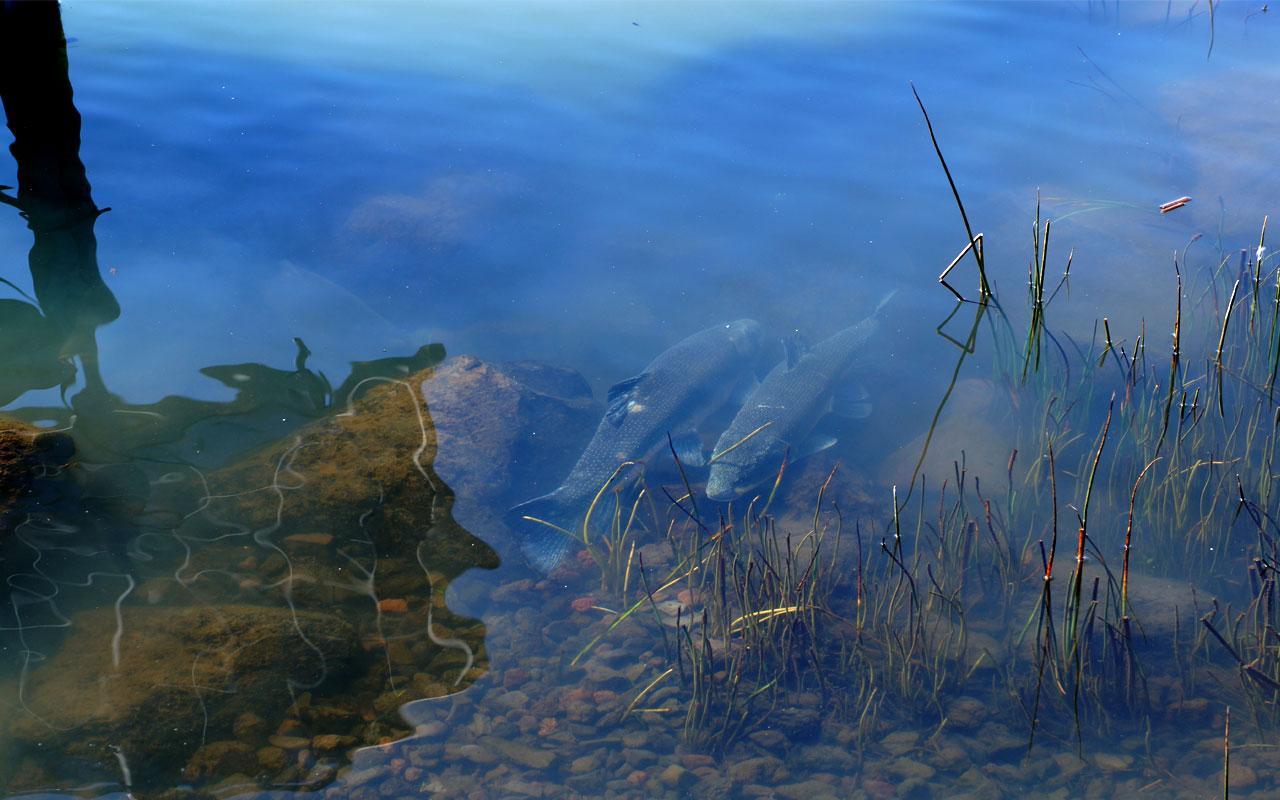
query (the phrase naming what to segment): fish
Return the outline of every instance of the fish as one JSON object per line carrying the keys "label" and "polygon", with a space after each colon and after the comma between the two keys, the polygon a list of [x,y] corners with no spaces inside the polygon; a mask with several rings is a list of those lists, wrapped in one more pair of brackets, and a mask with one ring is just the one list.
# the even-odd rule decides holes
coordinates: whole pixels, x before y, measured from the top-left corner
{"label": "fish", "polygon": [[550,493],[513,507],[508,513],[508,521],[521,531],[520,548],[528,563],[545,574],[553,570],[575,545],[566,532],[575,529],[594,497],[626,461],[649,462],[669,447],[669,440],[684,464],[705,464],[706,455],[695,431],[706,419],[755,382],[754,368],[762,345],[761,327],[754,320],[742,319],[697,332],[659,354],[639,374],[615,384],[608,390],[606,411],[588,445],[559,487]]}
{"label": "fish", "polygon": [[879,328],[879,312],[892,296],[890,292],[869,317],[808,348],[798,337],[784,341],[785,356],[748,396],[713,448],[705,490],[709,499],[723,503],[740,497],[775,476],[785,456],[794,461],[836,445],[837,438],[817,430],[819,423],[831,413],[854,419],[867,417],[872,411],[865,390],[849,381],[849,373],[867,353],[867,346]]}

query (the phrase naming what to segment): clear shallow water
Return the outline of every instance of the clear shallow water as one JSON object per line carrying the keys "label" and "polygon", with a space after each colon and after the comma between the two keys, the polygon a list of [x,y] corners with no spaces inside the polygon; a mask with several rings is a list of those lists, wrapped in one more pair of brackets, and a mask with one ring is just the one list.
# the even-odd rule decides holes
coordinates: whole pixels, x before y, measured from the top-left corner
{"label": "clear shallow water", "polygon": [[[317,579],[381,562],[389,587],[341,590],[362,602],[322,661],[379,652],[370,634],[408,645],[375,681],[371,669],[324,695],[343,708],[339,723],[317,722],[298,698],[328,669],[277,676],[269,731],[228,733],[241,710],[201,717],[220,733],[254,746],[164,783],[211,783],[256,771],[257,750],[291,717],[309,737],[365,727],[331,751],[403,736],[411,726],[395,723],[396,680],[416,681],[414,698],[450,693],[472,707],[450,715],[444,700],[408,711],[412,722],[445,727],[401,752],[366,751],[355,760],[394,795],[403,784],[431,783],[437,791],[512,793],[510,779],[594,794],[592,780],[641,780],[611,788],[625,793],[696,792],[701,783],[659,777],[674,761],[655,733],[654,759],[626,770],[606,758],[570,784],[582,743],[607,738],[614,748],[635,726],[575,709],[574,691],[613,692],[627,700],[661,670],[622,681],[563,668],[601,617],[569,610],[596,579],[588,573],[534,587],[502,519],[511,504],[552,488],[586,442],[608,387],[702,327],[750,316],[774,338],[799,330],[815,342],[868,314],[891,289],[868,424],[821,458],[835,456],[847,466],[846,504],[882,525],[886,487],[907,483],[920,440],[945,389],[956,352],[933,328],[953,309],[936,273],[966,240],[907,83],[913,81],[930,109],[975,228],[985,231],[991,277],[1015,321],[1026,273],[1037,188],[1054,221],[1051,274],[1075,248],[1069,301],[1052,307],[1054,330],[1087,341],[1099,317],[1131,343],[1142,320],[1162,351],[1172,315],[1171,255],[1200,233],[1201,271],[1256,241],[1261,216],[1273,210],[1277,149],[1266,124],[1275,115],[1274,14],[1223,3],[1214,14],[1213,54],[1205,9],[1183,5],[246,6],[68,4],[63,11],[71,79],[84,130],[80,152],[98,206],[97,259],[121,316],[96,330],[102,385],[114,399],[83,391],[85,369],[66,395],[83,397],[75,419],[61,410],[57,381],[17,381],[8,408],[72,428],[89,488],[9,540],[6,564],[59,579],[56,602],[43,599],[53,584],[25,578],[6,624],[6,715],[21,718],[33,687],[75,704],[38,666],[81,641],[108,661],[90,661],[63,672],[84,692],[117,658],[114,610],[262,607],[261,625],[316,639],[284,613],[324,610],[324,592],[296,592],[272,553]],[[458,368],[427,391],[437,448],[430,476],[417,473],[412,457],[423,433],[398,391],[338,422],[348,448],[298,426],[340,410],[349,362],[408,356],[436,342],[493,365],[535,359],[519,380],[543,405],[503,405],[509,385],[480,368]],[[983,349],[963,373],[957,401],[985,426],[956,425],[935,447],[935,475],[963,450],[989,485],[1002,475],[1015,439],[991,400],[992,351]],[[114,753],[80,754],[63,775],[34,774],[14,755],[8,775],[22,790],[93,785],[92,793],[118,791]],[[732,779],[770,791],[814,774],[912,791],[910,776],[817,755],[794,756],[794,779]],[[450,485],[453,517],[478,542],[426,557],[415,536],[437,528],[444,512],[414,505],[413,487]],[[0,224],[0,249],[12,255],[4,278],[34,294],[21,262],[33,236],[15,210]],[[502,561],[498,572],[467,572],[453,587],[442,634],[423,618],[434,580]],[[937,792],[969,765],[1017,760],[975,749],[913,790]],[[130,774],[140,786],[143,774],[179,776],[197,745],[166,751]],[[493,737],[565,748],[551,767],[540,756],[493,755]],[[377,634],[384,618],[401,619],[373,600],[411,600],[403,632]],[[447,661],[433,637],[466,642],[479,667]],[[526,711],[518,696],[502,705],[496,682],[531,701],[541,693],[555,706]],[[378,535],[359,537],[374,507],[387,522]],[[716,753],[722,775],[753,753]],[[1155,207],[1182,194],[1191,205],[1165,217]],[[304,370],[293,370],[298,336],[310,351]],[[547,718],[585,727],[570,734],[545,729]],[[792,488],[797,507],[812,508],[805,482]],[[617,635],[653,646],[654,629]],[[403,376],[399,362],[359,374]],[[164,395],[190,398],[186,406],[154,406]],[[971,263],[955,284],[972,296]],[[437,360],[434,353],[407,364],[411,374]],[[299,455],[295,483],[280,455]],[[803,467],[820,478],[835,458]],[[91,524],[67,521],[86,504]],[[337,473],[362,476],[354,485],[335,484]],[[84,352],[55,339],[56,355]]]}

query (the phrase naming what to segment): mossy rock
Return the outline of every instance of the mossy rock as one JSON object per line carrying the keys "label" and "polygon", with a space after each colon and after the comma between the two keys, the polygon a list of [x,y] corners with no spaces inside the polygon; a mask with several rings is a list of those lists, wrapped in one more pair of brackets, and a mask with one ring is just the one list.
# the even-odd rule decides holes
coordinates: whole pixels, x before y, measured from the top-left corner
{"label": "mossy rock", "polygon": [[[22,751],[88,762],[116,775],[120,757],[126,758],[136,786],[172,784],[186,766],[207,781],[226,776],[209,773],[227,758],[203,758],[189,768],[193,754],[209,750],[204,743],[232,737],[236,720],[248,712],[278,722],[292,703],[291,693],[342,682],[351,673],[362,651],[353,628],[336,615],[283,608],[238,606],[180,608],[124,606],[118,623],[114,607],[82,612],[71,617],[71,634],[62,648],[32,672],[23,696],[28,713],[15,720],[8,733]],[[237,764],[238,769],[254,761],[249,748]]]}
{"label": "mossy rock", "polygon": [[77,494],[74,482],[64,471],[75,456],[75,446],[70,436],[62,432],[44,431],[12,418],[0,416],[0,541],[21,517],[43,506],[55,505],[65,498]]}
{"label": "mossy rock", "polygon": [[[418,388],[432,372],[426,369],[400,381],[376,384],[343,413],[306,425],[289,438],[259,450],[208,476],[211,493],[222,498],[210,505],[210,511],[253,529],[271,529],[270,540],[283,545],[290,536],[356,531],[373,541],[380,553],[403,556],[411,565],[422,539],[430,540],[428,567],[448,579],[472,567],[495,567],[498,557],[492,549],[451,520],[453,494],[433,469],[438,434]],[[326,548],[344,546],[347,536],[336,535],[329,546],[285,547],[299,562],[331,560]]]}

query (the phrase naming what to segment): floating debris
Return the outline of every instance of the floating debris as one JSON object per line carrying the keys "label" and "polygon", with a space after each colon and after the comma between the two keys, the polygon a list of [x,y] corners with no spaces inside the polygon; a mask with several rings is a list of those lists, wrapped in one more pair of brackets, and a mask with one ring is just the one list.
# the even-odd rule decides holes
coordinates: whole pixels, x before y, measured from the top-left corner
{"label": "floating debris", "polygon": [[1179,208],[1191,202],[1192,198],[1188,196],[1183,196],[1160,205],[1159,210],[1161,214],[1166,214]]}

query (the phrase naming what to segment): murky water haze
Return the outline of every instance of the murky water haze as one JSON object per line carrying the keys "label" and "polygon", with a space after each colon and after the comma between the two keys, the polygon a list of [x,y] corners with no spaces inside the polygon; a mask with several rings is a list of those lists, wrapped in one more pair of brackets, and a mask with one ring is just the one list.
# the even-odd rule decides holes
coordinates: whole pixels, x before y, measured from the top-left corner
{"label": "murky water haze", "polygon": [[[846,528],[865,517],[870,553],[887,529],[891,485],[909,485],[937,407],[954,385],[922,470],[954,493],[961,453],[983,496],[918,525],[938,537],[936,597],[982,585],[973,634],[988,656],[945,655],[989,687],[1018,672],[1007,666],[1031,650],[1005,640],[1034,599],[1015,599],[1009,576],[1036,574],[1047,511],[1016,511],[1013,497],[1046,499],[1032,428],[1058,432],[1064,520],[1078,505],[1109,398],[1142,396],[1138,381],[1102,371],[1091,384],[1017,389],[1037,196],[1050,238],[1051,291],[1071,253],[1071,277],[1048,311],[1047,359],[1065,354],[1078,378],[1102,349],[1102,317],[1128,358],[1144,323],[1150,364],[1166,364],[1176,298],[1175,253],[1190,287],[1183,326],[1187,361],[1210,361],[1234,269],[1212,270],[1244,248],[1249,270],[1260,226],[1275,208],[1276,13],[1256,3],[541,4],[66,3],[61,7],[74,103],[83,119],[79,154],[98,207],[111,207],[88,228],[120,317],[94,327],[95,348],[15,305],[0,354],[25,370],[35,341],[52,354],[4,407],[18,417],[70,430],[80,462],[49,442],[12,474],[75,475],[74,487],[21,486],[44,506],[9,516],[0,715],[16,726],[0,762],[15,790],[257,786],[482,796],[1001,796],[1000,783],[1075,794],[1134,791],[1161,779],[1132,754],[1159,750],[1126,720],[1084,733],[1045,718],[1042,765],[1014,768],[1026,747],[1024,729],[973,709],[973,683],[934,689],[938,716],[851,713],[817,731],[815,697],[832,707],[881,708],[885,694],[834,700],[800,672],[763,731],[817,739],[807,751],[742,730],[745,751],[698,745],[665,728],[663,687],[636,694],[680,656],[656,603],[647,629],[619,628],[585,667],[567,664],[636,596],[635,577],[609,589],[586,558],[546,580],[525,565],[506,509],[554,487],[586,445],[611,387],[698,329],[742,318],[762,325],[761,374],[784,356],[781,339],[818,342],[870,314],[892,292],[859,382],[868,390],[872,416],[840,423],[834,448],[791,466],[775,510],[790,523],[809,525],[813,494],[838,463],[832,488]],[[961,351],[936,328],[955,309],[936,276],[967,239],[911,89],[926,103],[1002,306],[979,326],[976,352],[953,375]],[[179,746],[132,735],[164,668],[125,684],[97,712],[77,715],[75,696],[103,676],[175,651],[203,725]],[[1121,541],[1131,462],[1176,461],[1138,422],[1118,423],[1094,548]],[[1163,581],[1212,576],[1237,603],[1250,595],[1245,571],[1187,547],[1185,576],[1166,557],[1138,553],[1152,577],[1146,603],[1166,604]],[[0,215],[1,298],[40,295],[23,263],[33,231],[15,209]],[[946,531],[986,530],[1007,553],[954,587],[943,573]],[[1157,706],[1195,703],[1190,718],[1200,740],[1221,735],[1218,701],[1151,669]],[[656,581],[680,559],[657,546],[659,512],[637,543]],[[1188,638],[1206,603],[1179,619],[1152,613],[1152,635]],[[1073,764],[1073,735],[1100,751],[1123,739],[1121,762]],[[1220,764],[1206,748],[1178,788],[1211,785]],[[1159,486],[1206,498],[1194,460]],[[308,654],[279,674],[247,641]],[[1213,540],[1223,558],[1248,565],[1253,539]],[[973,260],[958,265],[951,283],[970,300],[979,294]],[[63,773],[22,748],[70,745]],[[600,740],[654,756],[623,762],[584,745]],[[964,343],[976,308],[968,304],[941,330]],[[403,379],[436,368],[424,389],[428,417]],[[733,415],[719,408],[700,432],[707,447]],[[1174,501],[1158,510],[1190,526],[1195,514]],[[714,605],[692,583],[676,606]],[[723,620],[745,638],[746,607]],[[894,586],[894,561],[867,584]],[[0,183],[18,186],[14,160],[0,168]],[[1184,195],[1193,201],[1166,216],[1159,204]],[[1045,402],[1054,392],[1080,391],[1074,403]]]}

